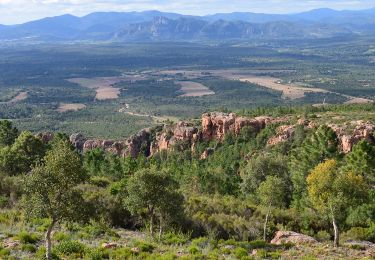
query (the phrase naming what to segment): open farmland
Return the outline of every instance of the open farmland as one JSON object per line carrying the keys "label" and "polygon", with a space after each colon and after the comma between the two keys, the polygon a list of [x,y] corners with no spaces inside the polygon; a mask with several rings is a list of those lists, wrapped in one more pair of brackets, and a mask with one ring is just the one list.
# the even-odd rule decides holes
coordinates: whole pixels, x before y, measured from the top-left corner
{"label": "open farmland", "polygon": [[93,89],[96,91],[96,95],[95,99],[98,100],[105,100],[116,99],[119,97],[120,93],[120,89],[114,87],[113,85],[122,81],[123,79],[119,77],[98,77],[94,78],[76,78],[68,79],[69,82],[79,84],[80,86],[88,88]]}
{"label": "open farmland", "polygon": [[209,95],[213,95],[216,93],[212,91],[207,87],[200,83],[189,81],[181,81],[179,82],[175,82],[180,85],[181,85],[181,90],[184,94],[181,95],[181,97],[200,97]]}

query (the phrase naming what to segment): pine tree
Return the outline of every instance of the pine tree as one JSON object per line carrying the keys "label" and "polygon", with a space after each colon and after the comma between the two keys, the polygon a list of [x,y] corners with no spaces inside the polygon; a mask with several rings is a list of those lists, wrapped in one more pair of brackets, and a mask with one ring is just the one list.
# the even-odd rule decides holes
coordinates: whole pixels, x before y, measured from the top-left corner
{"label": "pine tree", "polygon": [[337,148],[338,142],[337,137],[333,130],[327,126],[324,125],[319,127],[315,133],[305,139],[301,147],[295,149],[292,153],[290,164],[289,166],[291,174],[291,178],[293,183],[293,197],[294,203],[297,208],[302,206],[306,193],[306,178],[310,171],[313,168],[320,163],[329,158],[334,158],[337,154]]}

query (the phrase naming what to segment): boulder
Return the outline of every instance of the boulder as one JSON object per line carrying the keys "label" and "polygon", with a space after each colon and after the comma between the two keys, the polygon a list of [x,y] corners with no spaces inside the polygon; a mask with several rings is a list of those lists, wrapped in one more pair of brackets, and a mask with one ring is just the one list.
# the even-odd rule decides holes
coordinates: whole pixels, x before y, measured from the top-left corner
{"label": "boulder", "polygon": [[317,240],[309,236],[291,231],[278,231],[275,236],[271,241],[271,244],[279,245],[287,243],[300,244],[308,244],[317,243]]}

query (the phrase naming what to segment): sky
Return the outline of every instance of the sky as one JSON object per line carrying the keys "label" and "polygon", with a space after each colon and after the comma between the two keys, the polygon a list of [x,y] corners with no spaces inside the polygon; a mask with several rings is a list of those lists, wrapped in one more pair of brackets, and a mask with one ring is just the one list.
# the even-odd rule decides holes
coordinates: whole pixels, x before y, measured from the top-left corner
{"label": "sky", "polygon": [[319,8],[330,8],[338,10],[354,10],[371,8],[375,7],[375,0],[131,0],[30,0],[0,0],[0,24],[17,24],[41,18],[55,16],[69,13],[78,16],[82,16],[92,12],[103,11],[132,11],[155,10],[174,12],[185,14],[200,15],[219,13],[223,13],[239,11],[243,12],[278,13],[294,13]]}

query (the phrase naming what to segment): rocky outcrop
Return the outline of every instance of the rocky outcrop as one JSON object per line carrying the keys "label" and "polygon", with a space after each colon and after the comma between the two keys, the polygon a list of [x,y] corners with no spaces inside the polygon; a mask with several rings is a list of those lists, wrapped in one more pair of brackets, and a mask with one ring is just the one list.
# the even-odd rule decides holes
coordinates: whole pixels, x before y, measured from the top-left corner
{"label": "rocky outcrop", "polygon": [[[362,140],[366,140],[370,143],[374,144],[375,142],[374,134],[375,130],[375,126],[372,122],[358,121],[354,121],[345,126],[343,126],[334,124],[328,125],[333,129],[337,136],[339,140],[340,148],[344,153],[348,153],[352,151],[353,146]],[[351,132],[347,130],[352,128],[354,128]]]}
{"label": "rocky outcrop", "polygon": [[119,155],[122,155],[122,152],[124,148],[124,143],[122,142],[117,142],[110,140],[88,140],[84,143],[83,148],[83,152],[85,152],[99,148],[104,150],[104,151]]}
{"label": "rocky outcrop", "polygon": [[166,127],[161,133],[159,133],[154,141],[151,145],[151,155],[164,150],[169,150],[175,146],[180,141],[185,142],[193,147],[196,142],[201,139],[201,133],[198,128],[186,122],[179,122],[174,126],[170,127]]}
{"label": "rocky outcrop", "polygon": [[76,147],[77,150],[82,152],[83,150],[84,145],[87,140],[82,134],[78,133],[74,134],[73,133],[70,137],[70,141],[74,147]]}
{"label": "rocky outcrop", "polygon": [[231,129],[232,131],[235,124],[236,115],[232,113],[231,114],[221,113],[206,113],[208,114],[203,114],[202,119],[202,136],[204,140],[221,139],[222,139]]}
{"label": "rocky outcrop", "polygon": [[[249,126],[254,132],[258,132],[265,128],[268,124],[272,123],[286,121],[282,118],[258,117],[254,118],[238,117],[233,113],[229,114],[223,113],[207,113],[202,115],[201,129],[193,124],[186,122],[180,122],[172,126],[164,126],[162,130],[157,133],[152,138],[150,129],[146,129],[142,130],[137,134],[126,140],[117,142],[111,140],[91,139],[86,139],[82,134],[73,134],[70,138],[71,143],[81,152],[86,152],[98,148],[102,149],[109,152],[124,156],[128,156],[137,157],[141,152],[147,156],[151,156],[161,151],[171,149],[180,143],[190,146],[192,151],[195,151],[196,144],[200,141],[222,140],[228,133],[232,133],[236,135],[240,134],[242,129]],[[201,155],[202,159],[206,159],[214,150],[208,149]]]}
{"label": "rocky outcrop", "polygon": [[309,236],[291,231],[278,231],[275,236],[271,241],[271,244],[279,245],[287,243],[292,243],[297,245],[302,244],[308,244],[317,243],[317,240]]}
{"label": "rocky outcrop", "polygon": [[144,152],[145,156],[149,156],[150,154],[150,147],[151,143],[150,142],[150,138],[151,134],[150,129],[142,129],[138,134],[134,135],[128,139],[125,143],[125,149],[122,153],[123,156],[131,156],[134,158],[138,156],[141,152]]}
{"label": "rocky outcrop", "polygon": [[73,134],[70,138],[71,143],[76,147],[76,149],[84,153],[85,152],[99,148],[104,150],[104,151],[122,156],[128,156],[137,157],[141,152],[144,149],[146,156],[149,156],[148,152],[150,148],[150,133],[149,129],[145,129],[136,134],[124,141],[119,141],[96,139],[87,139],[81,134]]}
{"label": "rocky outcrop", "polygon": [[224,113],[207,113],[202,115],[202,136],[203,140],[211,140],[213,139],[222,140],[226,134],[231,133],[238,135],[244,127],[252,127],[253,131],[258,132],[262,129],[266,127],[267,124],[275,122],[273,118],[267,117],[259,117],[253,118],[239,117],[232,113],[228,114]]}
{"label": "rocky outcrop", "polygon": [[293,125],[284,125],[279,127],[278,127],[276,135],[268,140],[267,145],[276,145],[290,140],[293,139],[295,131],[295,126]]}

